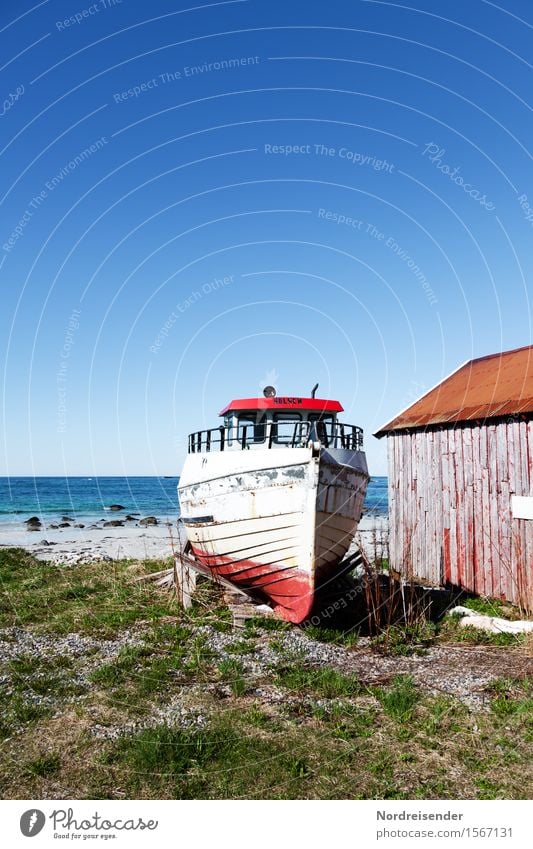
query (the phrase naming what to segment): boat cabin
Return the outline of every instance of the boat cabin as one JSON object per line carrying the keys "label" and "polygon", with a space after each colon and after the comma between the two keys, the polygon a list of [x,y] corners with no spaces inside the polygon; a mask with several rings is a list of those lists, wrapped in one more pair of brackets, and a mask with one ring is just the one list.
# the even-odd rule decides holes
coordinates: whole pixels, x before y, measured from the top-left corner
{"label": "boat cabin", "polygon": [[220,428],[189,434],[189,453],[217,450],[233,450],[293,447],[304,447],[311,441],[318,441],[327,447],[339,447],[362,451],[362,429],[339,423],[337,414],[343,411],[342,405],[336,400],[296,397],[276,396],[272,387],[265,387],[264,397],[232,400],[219,414],[224,420]]}
{"label": "boat cabin", "polygon": [[299,444],[302,439],[309,438],[310,424],[315,423],[318,438],[325,440],[327,436],[331,436],[338,412],[344,410],[339,402],[314,398],[274,397],[234,400],[221,411],[229,440],[234,438],[242,440],[243,436],[247,445],[263,445],[268,437],[273,446]]}

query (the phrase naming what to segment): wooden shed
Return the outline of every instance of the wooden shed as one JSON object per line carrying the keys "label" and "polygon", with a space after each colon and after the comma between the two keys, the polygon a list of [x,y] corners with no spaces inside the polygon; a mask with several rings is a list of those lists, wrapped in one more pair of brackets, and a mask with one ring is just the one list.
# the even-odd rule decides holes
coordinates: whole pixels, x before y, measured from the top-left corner
{"label": "wooden shed", "polygon": [[404,575],[434,585],[445,585],[464,589],[481,595],[508,600],[531,612],[533,605],[533,345],[469,361],[378,431],[376,437],[386,436],[388,445],[390,545],[391,567]]}

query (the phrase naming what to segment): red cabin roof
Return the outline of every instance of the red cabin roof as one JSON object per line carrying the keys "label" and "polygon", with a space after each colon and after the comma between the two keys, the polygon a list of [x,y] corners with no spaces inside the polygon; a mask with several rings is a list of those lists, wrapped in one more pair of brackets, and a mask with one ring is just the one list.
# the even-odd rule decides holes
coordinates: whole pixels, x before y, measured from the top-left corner
{"label": "red cabin roof", "polygon": [[226,407],[222,409],[219,415],[222,416],[229,412],[243,411],[254,411],[261,410],[322,412],[333,413],[342,412],[344,408],[338,401],[313,398],[307,398],[280,396],[268,397],[241,399],[237,399],[230,402]]}

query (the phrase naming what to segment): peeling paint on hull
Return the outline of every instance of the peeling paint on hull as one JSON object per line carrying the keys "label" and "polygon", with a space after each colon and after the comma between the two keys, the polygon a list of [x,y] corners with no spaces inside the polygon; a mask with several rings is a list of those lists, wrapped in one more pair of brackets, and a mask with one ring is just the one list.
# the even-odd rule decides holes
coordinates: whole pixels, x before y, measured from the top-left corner
{"label": "peeling paint on hull", "polygon": [[307,618],[312,607],[317,579],[322,584],[335,577],[340,562],[351,544],[361,514],[368,478],[364,453],[358,452],[320,450],[319,456],[310,448],[287,449],[279,451],[222,452],[209,455],[189,455],[180,478],[179,492],[182,516],[188,538],[196,557],[216,576],[222,577],[243,588],[258,591],[272,603],[276,612],[289,621],[298,623]]}
{"label": "peeling paint on hull", "polygon": [[314,597],[314,589],[309,574],[300,570],[294,566],[267,565],[246,561],[234,561],[229,558],[218,555],[211,555],[193,544],[192,551],[203,565],[207,566],[215,577],[220,577],[232,582],[238,587],[259,593],[272,603],[274,611],[288,622],[299,623],[307,618],[312,608]]}

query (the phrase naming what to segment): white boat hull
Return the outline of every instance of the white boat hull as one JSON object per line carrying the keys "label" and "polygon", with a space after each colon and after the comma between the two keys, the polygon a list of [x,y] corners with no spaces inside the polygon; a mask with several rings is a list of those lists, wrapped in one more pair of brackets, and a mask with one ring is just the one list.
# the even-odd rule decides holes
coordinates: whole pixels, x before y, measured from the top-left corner
{"label": "white boat hull", "polygon": [[231,581],[238,586],[254,591],[271,602],[277,612],[289,621],[301,622],[310,614],[316,589],[337,575],[336,568],[350,547],[361,515],[368,479],[365,453],[338,449],[310,447],[267,449],[188,454],[178,487],[182,520],[195,557],[214,574]]}

